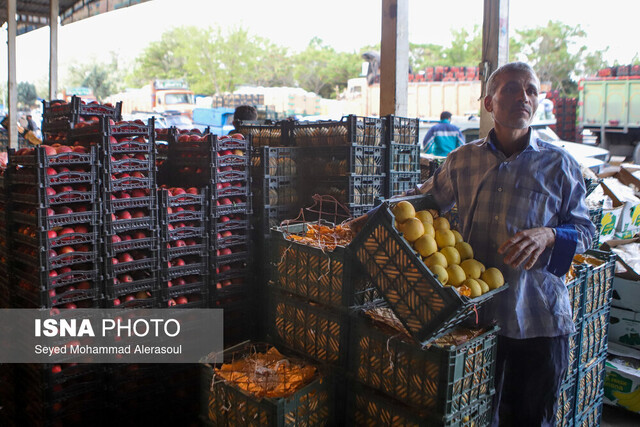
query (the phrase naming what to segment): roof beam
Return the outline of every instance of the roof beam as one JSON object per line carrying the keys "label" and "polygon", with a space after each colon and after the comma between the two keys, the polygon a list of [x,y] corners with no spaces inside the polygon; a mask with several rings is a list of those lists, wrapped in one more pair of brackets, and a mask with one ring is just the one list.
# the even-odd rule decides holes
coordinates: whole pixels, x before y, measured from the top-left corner
{"label": "roof beam", "polygon": [[18,144],[17,121],[17,97],[16,64],[16,47],[17,27],[16,16],[17,0],[7,0],[7,25],[8,63],[8,108],[9,106],[8,135],[9,139],[8,148],[17,148]]}
{"label": "roof beam", "polygon": [[58,86],[58,36],[59,26],[58,22],[59,10],[59,0],[50,0],[50,50],[49,73],[49,101],[53,100],[57,98]]}

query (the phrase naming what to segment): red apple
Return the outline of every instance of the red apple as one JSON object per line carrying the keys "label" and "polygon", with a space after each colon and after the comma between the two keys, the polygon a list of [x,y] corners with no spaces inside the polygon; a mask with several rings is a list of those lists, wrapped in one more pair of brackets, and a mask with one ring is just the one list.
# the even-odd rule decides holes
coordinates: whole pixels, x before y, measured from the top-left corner
{"label": "red apple", "polygon": [[191,194],[197,195],[198,193],[198,189],[194,187],[190,187],[186,189],[186,193]]}
{"label": "red apple", "polygon": [[244,140],[244,136],[240,133],[235,133],[230,135],[230,138],[235,139]]}
{"label": "red apple", "polygon": [[188,302],[188,300],[186,296],[180,296],[176,298],[176,304],[180,305],[189,303]]}
{"label": "red apple", "polygon": [[54,168],[50,167],[49,167],[47,168],[46,169],[46,174],[50,176],[58,174],[57,173],[57,172]]}
{"label": "red apple", "polygon": [[136,299],[134,295],[132,294],[130,294],[126,296],[124,300],[125,303],[128,302],[132,301]]}
{"label": "red apple", "polygon": [[135,298],[138,299],[146,299],[152,296],[150,294],[148,291],[140,291],[135,294]]}
{"label": "red apple", "polygon": [[125,263],[127,262],[131,262],[134,260],[132,256],[127,252],[123,253],[118,256],[118,261],[121,262]]}
{"label": "red apple", "polygon": [[134,281],[133,277],[131,275],[127,274],[124,274],[119,276],[119,280],[124,283],[129,283]]}
{"label": "red apple", "polygon": [[117,298],[113,300],[113,306],[119,306],[121,303],[119,298]]}
{"label": "red apple", "polygon": [[70,214],[74,212],[70,207],[66,206],[62,206],[58,208],[57,209],[57,213],[60,214]]}
{"label": "red apple", "polygon": [[117,218],[121,220],[126,220],[131,219],[132,216],[128,210],[124,210],[119,212],[118,211]]}
{"label": "red apple", "polygon": [[168,307],[171,307],[176,305],[176,301],[172,298],[170,298],[167,303]]}
{"label": "red apple", "polygon": [[178,240],[176,241],[175,242],[175,247],[185,247],[186,245],[185,241],[183,240]]}
{"label": "red apple", "polygon": [[131,217],[136,218],[142,218],[146,216],[145,212],[142,210],[136,210],[131,216]]}
{"label": "red apple", "polygon": [[47,233],[47,237],[50,239],[56,238],[58,234],[57,234],[55,230],[49,230]]}
{"label": "red apple", "polygon": [[48,145],[41,145],[45,150],[45,154],[48,156],[52,156],[57,154],[57,152],[55,148]]}

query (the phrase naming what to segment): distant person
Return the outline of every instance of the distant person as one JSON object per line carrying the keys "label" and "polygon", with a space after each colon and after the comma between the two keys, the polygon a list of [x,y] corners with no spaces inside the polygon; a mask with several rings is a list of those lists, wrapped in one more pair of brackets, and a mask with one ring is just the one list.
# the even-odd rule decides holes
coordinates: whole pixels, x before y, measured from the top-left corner
{"label": "distant person", "polygon": [[33,120],[32,115],[28,115],[26,116],[27,124],[27,129],[35,133],[39,128],[38,127],[35,121]]}
{"label": "distant person", "polygon": [[239,132],[239,128],[240,122],[245,121],[257,121],[257,111],[254,106],[246,105],[242,105],[235,108],[233,120],[234,129],[229,133],[231,134]]}
{"label": "distant person", "polygon": [[422,149],[424,153],[445,157],[453,150],[465,144],[465,138],[458,127],[450,123],[452,115],[447,111],[443,111],[440,116],[440,122],[432,127],[428,132],[423,140]]}

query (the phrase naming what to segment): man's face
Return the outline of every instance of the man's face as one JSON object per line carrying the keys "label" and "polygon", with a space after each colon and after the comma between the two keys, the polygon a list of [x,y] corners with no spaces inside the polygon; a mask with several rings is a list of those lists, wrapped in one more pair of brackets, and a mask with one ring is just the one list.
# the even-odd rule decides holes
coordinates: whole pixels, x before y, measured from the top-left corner
{"label": "man's face", "polygon": [[498,83],[496,91],[493,96],[487,96],[484,100],[485,108],[492,113],[496,126],[513,129],[523,129],[528,127],[533,118],[538,106],[539,81],[530,73],[525,71],[516,71],[514,72],[508,72],[498,76]]}

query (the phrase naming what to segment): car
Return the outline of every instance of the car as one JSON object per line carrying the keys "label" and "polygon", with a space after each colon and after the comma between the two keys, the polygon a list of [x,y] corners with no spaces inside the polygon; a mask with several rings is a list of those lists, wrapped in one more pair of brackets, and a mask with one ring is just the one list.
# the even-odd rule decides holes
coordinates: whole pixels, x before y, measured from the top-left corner
{"label": "car", "polygon": [[195,124],[192,119],[178,112],[167,112],[163,115],[165,122],[166,120],[167,127],[175,127],[179,130],[186,130],[199,129],[202,133],[206,128],[206,126]]}

